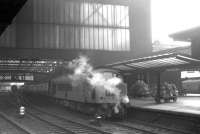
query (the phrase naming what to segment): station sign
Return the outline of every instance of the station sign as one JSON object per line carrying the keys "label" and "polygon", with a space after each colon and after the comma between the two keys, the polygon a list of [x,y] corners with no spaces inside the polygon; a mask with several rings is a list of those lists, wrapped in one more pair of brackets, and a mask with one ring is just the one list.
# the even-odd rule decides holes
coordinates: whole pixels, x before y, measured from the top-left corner
{"label": "station sign", "polygon": [[34,75],[31,73],[0,73],[0,81],[34,81]]}

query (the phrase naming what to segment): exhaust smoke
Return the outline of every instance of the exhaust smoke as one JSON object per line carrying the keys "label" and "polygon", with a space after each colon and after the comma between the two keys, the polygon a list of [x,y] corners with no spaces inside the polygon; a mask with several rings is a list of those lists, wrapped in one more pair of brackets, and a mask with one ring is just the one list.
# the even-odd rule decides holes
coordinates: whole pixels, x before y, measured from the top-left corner
{"label": "exhaust smoke", "polygon": [[[108,78],[104,76],[105,75],[101,73],[94,70],[92,66],[91,66],[88,61],[90,60],[86,57],[84,56],[78,56],[80,57],[73,60],[68,64],[68,68],[73,70],[73,74],[72,74],[68,76],[71,80],[72,81],[72,85],[77,85],[82,83],[85,81],[86,81],[94,88],[98,90],[101,90],[101,92],[108,92],[115,95],[116,100],[114,109],[115,113],[119,113],[119,109],[118,108],[120,105],[120,101],[123,100],[122,96],[120,96],[120,94],[121,90],[118,87],[119,84],[122,83],[122,79],[121,79],[117,77]],[[130,101],[126,99],[128,98],[126,95],[125,101],[127,102]],[[104,88],[101,88],[102,86]],[[98,88],[99,86],[100,88]]]}

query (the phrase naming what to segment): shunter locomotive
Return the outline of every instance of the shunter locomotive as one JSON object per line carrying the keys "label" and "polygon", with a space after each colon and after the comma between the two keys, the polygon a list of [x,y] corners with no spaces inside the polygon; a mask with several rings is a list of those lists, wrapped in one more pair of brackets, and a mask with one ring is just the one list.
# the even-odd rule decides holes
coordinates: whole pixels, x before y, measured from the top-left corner
{"label": "shunter locomotive", "polygon": [[[122,118],[126,115],[126,107],[129,102],[129,100],[127,94],[127,88],[126,84],[122,81],[121,81],[116,85],[117,91],[108,90],[106,86],[91,86],[91,85],[86,79],[78,80],[80,81],[75,81],[75,85],[66,75],[60,75],[48,81],[49,82],[39,83],[25,84],[23,88],[25,92],[39,93],[45,95],[46,95],[52,98],[57,102],[74,110],[76,110],[84,113],[91,114],[95,115],[96,114],[100,115],[106,118],[109,118],[115,116]],[[108,77],[116,77],[116,74],[112,72],[101,72],[104,76]]]}

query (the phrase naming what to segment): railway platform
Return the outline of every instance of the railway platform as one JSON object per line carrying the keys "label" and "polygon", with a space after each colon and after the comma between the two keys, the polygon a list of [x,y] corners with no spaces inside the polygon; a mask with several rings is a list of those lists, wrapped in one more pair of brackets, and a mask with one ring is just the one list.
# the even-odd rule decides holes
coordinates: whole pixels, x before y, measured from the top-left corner
{"label": "railway platform", "polygon": [[177,102],[162,103],[158,104],[155,103],[154,98],[151,97],[147,98],[138,98],[130,99],[130,103],[131,107],[136,107],[140,108],[153,110],[158,111],[174,113],[180,114],[184,114],[189,115],[196,116],[200,117],[200,96],[184,96],[182,97],[178,97],[178,98]]}

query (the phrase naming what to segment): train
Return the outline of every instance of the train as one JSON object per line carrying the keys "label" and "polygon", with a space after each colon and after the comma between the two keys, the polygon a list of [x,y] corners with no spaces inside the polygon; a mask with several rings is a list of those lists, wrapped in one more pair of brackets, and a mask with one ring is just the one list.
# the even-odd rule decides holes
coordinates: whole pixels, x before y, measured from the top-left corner
{"label": "train", "polygon": [[[27,83],[22,87],[24,93],[39,94],[44,95],[50,97],[58,103],[70,108],[71,109],[85,113],[93,115],[99,115],[104,118],[108,118],[117,117],[123,119],[126,115],[126,108],[129,103],[129,99],[127,95],[127,85],[123,81],[121,76],[115,72],[102,70],[95,70],[94,74],[90,74],[86,76],[81,74],[78,78],[71,79],[70,75],[66,75],[66,73],[62,73],[59,75],[45,82],[35,83]],[[94,77],[96,74],[99,77]]]}
{"label": "train", "polygon": [[190,94],[200,94],[200,79],[190,79],[182,81],[182,89],[184,93],[182,94],[186,95],[187,93]]}

